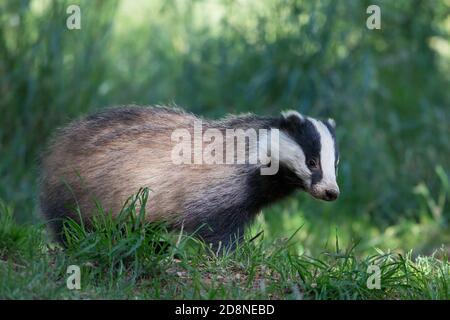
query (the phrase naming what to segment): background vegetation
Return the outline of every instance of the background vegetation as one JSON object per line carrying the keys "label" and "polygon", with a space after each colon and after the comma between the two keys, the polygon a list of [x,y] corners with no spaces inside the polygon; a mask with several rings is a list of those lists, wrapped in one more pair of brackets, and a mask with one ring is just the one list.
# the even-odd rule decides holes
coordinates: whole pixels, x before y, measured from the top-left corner
{"label": "background vegetation", "polygon": [[[444,267],[426,269],[420,283],[439,281],[440,289],[429,294],[419,285],[415,297],[448,298],[448,257],[450,238],[449,222],[450,118],[450,2],[410,0],[388,1],[311,1],[289,0],[246,1],[158,1],[85,1],[7,0],[0,3],[0,195],[3,228],[0,233],[0,278],[8,279],[0,289],[0,296],[19,297],[28,288],[28,298],[45,295],[48,274],[43,273],[37,290],[24,284],[50,263],[64,267],[65,255],[50,258],[44,229],[36,204],[39,155],[54,129],[85,113],[108,106],[134,103],[147,105],[174,103],[196,113],[211,117],[219,117],[228,113],[251,112],[273,115],[284,109],[296,109],[308,115],[336,118],[341,152],[339,178],[342,194],[337,202],[331,204],[315,201],[302,193],[266,210],[252,229],[253,234],[264,229],[262,248],[271,248],[275,240],[293,235],[288,252],[322,258],[324,252],[337,252],[336,236],[342,247],[352,248],[352,257],[361,261],[375,254],[394,252],[411,258],[411,264],[426,258],[430,266],[442,263]],[[329,295],[316,295],[313,287],[303,295],[316,298],[383,297],[406,297],[397,291],[378,295],[355,294],[354,288],[336,286]],[[382,8],[382,30],[366,29],[366,7],[374,2]],[[80,3],[82,18],[82,30],[66,29],[67,5]],[[180,293],[173,288],[165,297],[212,297],[197,291]],[[287,269],[280,273],[286,283],[295,278]],[[334,269],[324,279],[344,273],[348,269]],[[31,262],[34,272],[23,273],[20,267]],[[238,293],[233,297],[262,297]],[[215,297],[228,297],[220,291]],[[19,281],[22,276],[24,283],[21,291]],[[398,273],[388,274],[396,279]]]}

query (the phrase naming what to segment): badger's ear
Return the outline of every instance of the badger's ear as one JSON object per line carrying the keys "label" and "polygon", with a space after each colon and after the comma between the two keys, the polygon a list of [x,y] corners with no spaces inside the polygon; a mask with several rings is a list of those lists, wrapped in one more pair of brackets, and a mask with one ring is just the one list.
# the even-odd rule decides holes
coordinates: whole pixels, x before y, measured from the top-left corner
{"label": "badger's ear", "polygon": [[288,125],[293,125],[297,124],[297,125],[301,124],[305,121],[305,117],[298,112],[293,110],[289,110],[281,113],[283,122],[284,123]]}
{"label": "badger's ear", "polygon": [[330,118],[329,119],[328,117],[327,122],[334,130],[336,127],[336,123],[334,119]]}

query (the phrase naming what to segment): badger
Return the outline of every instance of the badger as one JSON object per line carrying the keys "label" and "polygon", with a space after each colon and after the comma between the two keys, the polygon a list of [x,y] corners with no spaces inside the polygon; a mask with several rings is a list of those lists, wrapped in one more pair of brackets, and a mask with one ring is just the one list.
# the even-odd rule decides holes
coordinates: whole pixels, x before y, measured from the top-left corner
{"label": "badger", "polygon": [[[114,217],[120,212],[127,199],[142,188],[149,188],[150,192],[145,209],[147,222],[163,221],[174,230],[182,230],[193,233],[214,246],[233,247],[243,239],[244,231],[261,209],[299,190],[305,191],[316,198],[328,201],[336,200],[340,192],[336,180],[339,154],[335,136],[335,123],[331,118],[324,121],[305,116],[296,111],[286,111],[275,117],[264,117],[248,114],[226,117],[220,120],[207,120],[177,108],[160,106],[125,106],[109,108],[73,122],[57,131],[42,158],[40,185],[40,209],[56,239],[64,244],[63,222],[68,218],[79,221],[79,215],[88,226],[94,215],[98,213],[98,203]],[[176,151],[181,137],[173,133],[193,134],[199,124],[205,135],[209,128],[216,133],[225,135],[232,130],[247,132],[251,129],[261,132],[256,149],[245,143],[245,161],[228,163],[219,161],[205,163],[193,161],[198,146],[186,151],[184,155],[185,162],[173,158],[180,153]],[[257,150],[270,151],[269,161],[247,161]],[[270,167],[273,163],[277,163],[276,171],[263,175],[261,169]],[[214,150],[215,160],[224,158],[227,151],[220,153]],[[271,132],[277,133],[277,142],[268,139]],[[218,145],[231,141],[235,145],[235,137],[226,138]],[[207,141],[200,141],[200,148],[207,148]]]}

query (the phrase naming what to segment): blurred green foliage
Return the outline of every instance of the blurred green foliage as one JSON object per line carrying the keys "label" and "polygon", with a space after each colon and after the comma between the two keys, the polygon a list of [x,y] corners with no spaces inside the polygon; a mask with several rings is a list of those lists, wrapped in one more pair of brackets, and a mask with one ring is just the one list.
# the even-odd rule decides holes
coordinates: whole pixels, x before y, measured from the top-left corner
{"label": "blurred green foliage", "polygon": [[[161,1],[81,1],[7,0],[0,4],[0,197],[14,207],[21,220],[37,219],[36,200],[39,156],[54,129],[81,114],[110,105],[129,104],[176,104],[199,114],[214,117],[247,111],[274,115],[285,109],[296,109],[308,115],[336,118],[341,152],[339,179],[342,195],[338,202],[331,204],[320,203],[302,195],[271,208],[263,221],[268,234],[279,234],[305,223],[304,243],[328,239],[338,225],[344,238],[366,238],[366,246],[383,245],[387,230],[393,227],[395,236],[389,244],[404,249],[431,241],[430,248],[448,243],[448,203],[444,200],[438,219],[425,205],[439,193],[447,195],[450,160],[450,2],[415,0],[383,1],[310,1],[288,0],[246,1]],[[382,30],[366,29],[367,5],[376,3],[381,7]],[[67,5],[76,3],[81,7],[81,30],[66,29]],[[410,242],[397,241],[415,236]]]}

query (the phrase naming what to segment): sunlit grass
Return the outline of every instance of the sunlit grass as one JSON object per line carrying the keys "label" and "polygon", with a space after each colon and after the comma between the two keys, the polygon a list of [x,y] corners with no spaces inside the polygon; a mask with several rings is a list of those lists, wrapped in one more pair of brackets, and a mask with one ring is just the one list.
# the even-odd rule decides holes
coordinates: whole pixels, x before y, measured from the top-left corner
{"label": "sunlit grass", "polygon": [[[52,242],[39,226],[16,224],[13,219],[14,209],[2,202],[0,208],[0,298],[46,298],[53,299],[68,298],[199,299],[450,299],[450,270],[448,247],[438,245],[446,231],[429,216],[416,224],[408,221],[381,231],[366,222],[355,229],[355,223],[348,223],[354,228],[351,234],[329,227],[327,236],[323,236],[324,227],[317,227],[303,215],[290,220],[288,213],[280,210],[285,238],[269,232],[277,226],[267,224],[262,216],[249,232],[245,241],[232,252],[214,252],[205,244],[190,235],[177,232],[168,232],[164,225],[145,222],[145,205],[148,199],[149,189],[143,189],[125,203],[121,212],[115,218],[98,204],[98,211],[89,225],[68,219],[64,226],[65,242],[64,248]],[[68,265],[80,265],[82,274],[82,289],[74,292],[66,288],[67,270]],[[380,288],[369,287],[374,265],[380,272]],[[432,233],[438,236],[433,244],[420,254],[420,241],[429,241]],[[423,184],[419,195],[424,196],[425,203],[437,205]],[[290,209],[298,210],[296,203],[292,201]],[[407,246],[414,246],[416,251],[406,251]],[[360,235],[358,240],[352,235]]]}
{"label": "sunlit grass", "polygon": [[[114,219],[101,211],[91,230],[87,230],[83,224],[67,221],[65,225],[66,244],[64,249],[53,244],[46,244],[42,234],[31,227],[17,226],[11,222],[11,212],[3,206],[0,212],[0,221],[3,227],[0,237],[0,241],[4,254],[0,258],[0,298],[103,298],[212,299],[450,299],[450,266],[447,253],[437,251],[434,256],[412,258],[411,254],[397,254],[381,251],[363,258],[357,257],[358,245],[349,243],[344,247],[339,238],[335,237],[333,251],[325,251],[314,257],[296,251],[295,235],[302,232],[301,227],[288,238],[267,242],[262,233],[247,238],[234,252],[212,252],[206,244],[187,235],[168,233],[163,226],[145,223],[143,206],[147,201],[148,190],[143,190],[130,199],[118,217]],[[78,265],[81,269],[81,290],[72,291],[66,288],[67,270],[68,265]],[[371,286],[374,265],[379,275],[379,288]],[[24,248],[34,251],[32,256],[26,256]]]}

